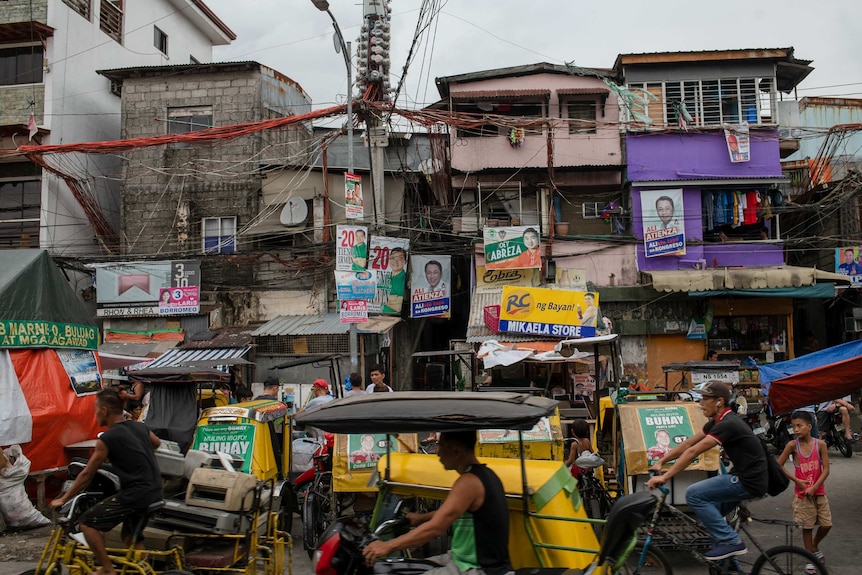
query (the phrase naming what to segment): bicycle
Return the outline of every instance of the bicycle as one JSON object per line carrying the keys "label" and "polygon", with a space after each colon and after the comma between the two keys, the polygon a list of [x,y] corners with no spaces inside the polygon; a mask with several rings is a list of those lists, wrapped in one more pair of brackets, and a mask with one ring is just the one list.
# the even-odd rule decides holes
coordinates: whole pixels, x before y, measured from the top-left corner
{"label": "bicycle", "polygon": [[[707,566],[709,575],[798,575],[808,573],[812,575],[827,575],[826,569],[816,557],[805,549],[792,545],[791,530],[795,525],[792,521],[755,519],[742,501],[738,506],[733,521],[734,528],[744,534],[758,552],[753,563],[746,562],[741,555],[718,561],[710,561],[702,555],[701,550],[709,544],[709,534],[697,521],[677,509],[666,501],[669,492],[667,488],[659,487],[658,502],[646,527],[646,534],[643,541],[625,564],[627,570],[619,572],[631,575],[640,575],[650,573],[673,574],[663,548],[670,548],[686,552],[701,563]],[[751,533],[746,524],[752,520],[766,524],[781,525],[785,526],[785,545],[765,549]],[[680,538],[680,531],[662,526],[674,523],[660,520],[662,513],[668,511],[688,528],[682,532],[690,537]],[[693,533],[701,534],[693,539],[689,536]],[[808,570],[808,565],[814,569]]]}
{"label": "bicycle", "polygon": [[611,508],[620,495],[620,490],[613,491],[614,495],[609,491],[595,475],[594,469],[602,466],[606,463],[599,455],[590,453],[579,456],[574,464],[582,469],[577,478],[579,492],[589,519],[603,519],[607,517]]}

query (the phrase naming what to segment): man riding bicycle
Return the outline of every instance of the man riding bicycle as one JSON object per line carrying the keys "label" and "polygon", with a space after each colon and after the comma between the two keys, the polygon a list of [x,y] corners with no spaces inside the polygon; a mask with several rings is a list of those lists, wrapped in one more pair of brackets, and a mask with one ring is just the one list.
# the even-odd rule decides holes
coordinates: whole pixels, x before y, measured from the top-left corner
{"label": "man riding bicycle", "polygon": [[[686,502],[714,540],[713,546],[703,556],[710,560],[718,560],[747,553],[747,548],[733,528],[727,522],[724,517],[742,500],[763,496],[767,490],[767,465],[766,454],[760,441],[745,422],[733,412],[729,405],[731,394],[729,385],[720,381],[710,381],[694,391],[701,393],[700,405],[709,422],[701,430],[663,456],[651,467],[652,471],[663,474],[652,477],[646,485],[651,489],[655,489],[685,469],[695,458],[717,445],[721,446],[733,465],[729,474],[720,474],[690,485],[686,492]],[[664,463],[676,460],[668,470],[661,470]]]}

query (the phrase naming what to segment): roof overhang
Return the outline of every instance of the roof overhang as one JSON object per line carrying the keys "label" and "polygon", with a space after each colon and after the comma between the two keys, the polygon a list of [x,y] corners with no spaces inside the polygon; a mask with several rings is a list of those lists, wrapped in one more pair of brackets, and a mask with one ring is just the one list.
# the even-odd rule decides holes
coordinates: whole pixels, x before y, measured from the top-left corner
{"label": "roof overhang", "polygon": [[237,38],[236,33],[231,30],[202,0],[169,0],[180,12],[203,32],[214,45],[227,45]]}
{"label": "roof overhang", "polygon": [[692,186],[708,186],[712,187],[719,186],[761,186],[790,183],[790,179],[786,177],[739,178],[733,178],[709,179],[705,177],[703,179],[663,180],[633,181],[630,183],[634,187],[669,187]]}
{"label": "roof overhang", "polygon": [[[255,337],[278,336],[336,335],[348,334],[350,328],[348,323],[341,323],[339,313],[329,313],[328,314],[293,316],[279,316],[256,329],[251,335]],[[357,331],[361,334],[384,334],[401,321],[399,317],[391,316],[373,316],[368,318],[367,322],[357,324]]]}
{"label": "roof overhang", "polygon": [[474,90],[454,92],[450,95],[453,100],[479,100],[483,101],[504,100],[508,101],[520,99],[534,99],[539,98],[546,99],[550,99],[550,90],[546,89],[526,89],[520,90],[506,89],[500,90]]}
{"label": "roof overhang", "polygon": [[27,42],[38,40],[43,43],[49,37],[53,36],[54,32],[54,28],[40,22],[34,21],[25,21],[0,24],[0,44],[7,44]]}
{"label": "roof overhang", "polygon": [[698,270],[677,270],[648,272],[652,276],[653,286],[657,291],[674,292],[692,292],[740,289],[791,288],[811,286],[824,282],[849,284],[849,277],[817,269],[793,266],[779,266],[777,267],[755,267],[734,269],[730,268]]}

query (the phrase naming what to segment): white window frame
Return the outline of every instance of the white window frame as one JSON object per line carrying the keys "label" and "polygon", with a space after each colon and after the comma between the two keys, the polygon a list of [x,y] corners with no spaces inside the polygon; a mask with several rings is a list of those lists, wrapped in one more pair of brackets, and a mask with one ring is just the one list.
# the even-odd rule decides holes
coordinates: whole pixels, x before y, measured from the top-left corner
{"label": "white window frame", "polygon": [[[201,238],[202,254],[238,253],[237,236],[237,216],[224,216],[222,217],[205,217],[201,219]],[[207,235],[207,223],[216,221],[219,229],[219,234],[215,236]],[[218,243],[215,248],[207,249],[207,239],[218,238]],[[224,224],[229,223],[232,234],[225,231]],[[228,238],[232,238],[232,249],[228,249],[230,246],[224,241]]]}

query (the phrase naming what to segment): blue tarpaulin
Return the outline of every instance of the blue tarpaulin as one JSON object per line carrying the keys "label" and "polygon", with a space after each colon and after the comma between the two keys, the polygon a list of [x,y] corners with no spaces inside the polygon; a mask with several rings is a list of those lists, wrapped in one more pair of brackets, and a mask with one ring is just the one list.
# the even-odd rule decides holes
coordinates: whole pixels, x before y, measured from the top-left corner
{"label": "blue tarpaulin", "polygon": [[838,398],[848,394],[862,386],[862,376],[859,363],[862,363],[862,340],[857,340],[815,352],[787,361],[759,366],[760,384],[765,391],[774,410],[784,413],[796,408]]}

